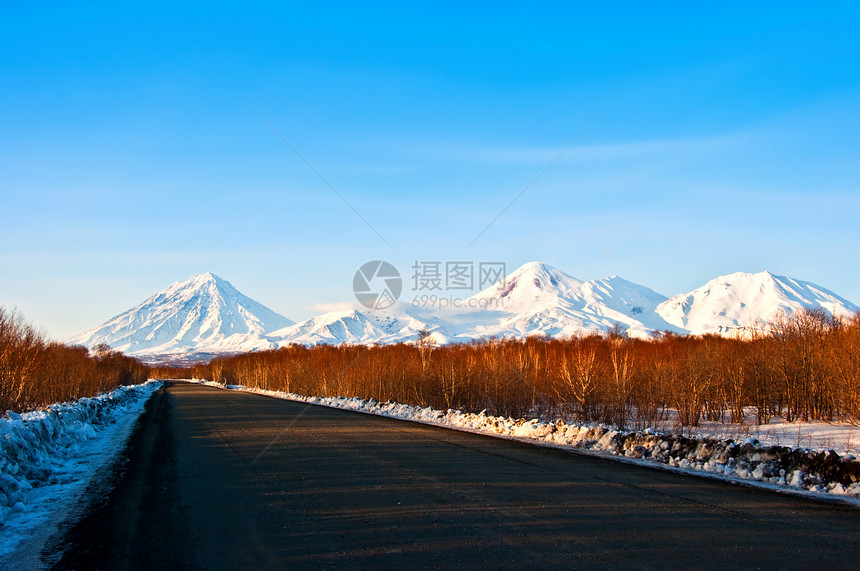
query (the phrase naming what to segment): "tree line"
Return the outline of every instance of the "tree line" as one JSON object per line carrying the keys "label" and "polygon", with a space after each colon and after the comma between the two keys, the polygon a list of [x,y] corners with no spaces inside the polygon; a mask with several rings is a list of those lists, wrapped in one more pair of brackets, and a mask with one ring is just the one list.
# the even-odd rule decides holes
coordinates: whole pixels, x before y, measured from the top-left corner
{"label": "tree line", "polygon": [[549,418],[559,415],[641,429],[674,416],[682,426],[696,426],[703,420],[740,423],[751,410],[757,423],[767,423],[774,415],[789,420],[860,421],[860,314],[848,320],[833,319],[825,310],[815,309],[782,316],[767,328],[750,328],[742,338],[664,334],[652,340],[630,339],[618,330],[605,335],[591,334],[560,340],[533,337],[523,340],[496,340],[435,346],[426,335],[414,343],[383,346],[293,346],[214,359],[210,363],[183,371],[186,376],[196,376],[224,383],[317,396],[343,396],[399,402],[445,410],[451,408],[514,417],[533,416]]}
{"label": "tree line", "polygon": [[307,347],[299,345],[214,359],[208,363],[186,368],[150,368],[103,345],[92,350],[49,341],[18,313],[0,309],[0,410],[29,410],[49,403],[96,395],[122,385],[144,382],[149,375],[164,378],[206,378],[223,383],[316,396],[344,396],[379,400],[516,417],[574,417],[583,421],[596,421],[640,429],[674,417],[683,426],[697,426],[701,421],[740,422],[752,411],[757,423],[767,423],[774,415],[786,419],[860,422],[860,314],[849,319],[835,319],[822,309],[808,310],[780,317],[768,327],[749,328],[743,338],[664,334],[649,340],[627,338],[619,329],[604,335],[585,334],[566,339],[489,340],[438,346],[425,333],[417,342],[383,346],[344,345]]}
{"label": "tree line", "polygon": [[37,408],[52,403],[93,396],[121,386],[145,382],[149,375],[148,368],[136,360],[112,350],[106,346],[99,346],[92,351],[80,346],[72,346],[50,341],[40,332],[27,322],[20,313],[6,310],[0,306],[0,411],[10,410],[20,412]]}

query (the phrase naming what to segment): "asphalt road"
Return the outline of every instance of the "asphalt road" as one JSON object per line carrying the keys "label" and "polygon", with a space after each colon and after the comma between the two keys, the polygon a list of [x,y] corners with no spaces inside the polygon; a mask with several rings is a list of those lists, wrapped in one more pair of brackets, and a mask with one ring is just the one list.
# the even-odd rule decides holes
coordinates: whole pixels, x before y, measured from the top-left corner
{"label": "asphalt road", "polygon": [[114,491],[52,547],[65,553],[55,568],[95,569],[184,568],[208,569],[305,568],[596,568],[856,568],[860,559],[860,510],[838,506],[504,440],[198,385],[175,383],[155,394],[130,443],[127,468],[117,471]]}

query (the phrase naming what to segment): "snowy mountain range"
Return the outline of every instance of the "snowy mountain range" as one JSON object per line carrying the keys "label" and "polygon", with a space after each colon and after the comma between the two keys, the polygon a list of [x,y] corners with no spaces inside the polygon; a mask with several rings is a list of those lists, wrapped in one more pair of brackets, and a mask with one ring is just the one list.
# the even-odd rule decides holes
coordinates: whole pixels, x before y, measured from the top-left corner
{"label": "snowy mountain range", "polygon": [[734,334],[754,324],[771,322],[778,314],[819,307],[836,316],[849,316],[860,310],[858,306],[815,284],[764,272],[754,274],[737,273],[719,277],[692,291],[668,298],[648,288],[616,276],[583,282],[546,264],[531,261],[507,276],[501,283],[459,302],[456,307],[420,306],[401,302],[385,310],[355,309],[331,312],[295,323],[238,292],[229,282],[209,273],[178,282],[95,329],[75,337],[67,342],[93,347],[101,343],[151,362],[185,360],[299,344],[384,344],[414,340],[425,330],[438,343],[462,342],[491,337],[521,338],[532,335],[564,337],[585,332],[604,332],[618,326],[632,336],[644,338],[666,331],[682,334]]}

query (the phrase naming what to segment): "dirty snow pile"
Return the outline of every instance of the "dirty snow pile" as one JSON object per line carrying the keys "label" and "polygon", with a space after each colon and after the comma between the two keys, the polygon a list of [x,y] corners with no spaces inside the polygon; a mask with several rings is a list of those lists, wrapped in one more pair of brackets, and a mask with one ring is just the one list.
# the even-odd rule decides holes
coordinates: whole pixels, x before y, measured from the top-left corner
{"label": "dirty snow pile", "polygon": [[[444,411],[390,402],[339,397],[314,397],[229,385],[227,389],[248,391],[298,401],[480,433],[538,442],[557,447],[579,450],[622,458],[632,462],[657,464],[679,470],[710,474],[719,477],[756,483],[767,487],[826,494],[860,501],[860,461],[851,454],[840,455],[833,451],[763,444],[753,437],[741,441],[685,436],[647,429],[643,431],[627,431],[600,424],[584,424],[505,418],[452,410]],[[218,384],[207,382],[205,384],[225,388]]]}
{"label": "dirty snow pile", "polygon": [[9,411],[0,420],[0,556],[5,554],[41,523],[55,520],[59,510],[66,510],[85,489],[90,477],[121,448],[150,395],[162,385],[161,381],[150,381],[143,384],[118,388],[106,394],[71,402],[50,405],[41,410],[20,414]]}

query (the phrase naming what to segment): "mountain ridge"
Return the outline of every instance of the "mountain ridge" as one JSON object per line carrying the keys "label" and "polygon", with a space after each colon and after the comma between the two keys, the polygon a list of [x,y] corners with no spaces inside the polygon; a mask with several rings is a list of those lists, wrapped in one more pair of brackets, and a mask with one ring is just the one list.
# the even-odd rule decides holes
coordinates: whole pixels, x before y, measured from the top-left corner
{"label": "mountain ridge", "polygon": [[822,308],[832,315],[842,317],[859,310],[857,306],[831,291],[810,282],[774,274],[766,270],[758,273],[737,272],[717,277],[692,291],[674,296],[659,306],[657,312],[671,324],[700,334],[707,333],[721,334],[771,322],[780,312],[791,313],[806,308]]}
{"label": "mountain ridge", "polygon": [[197,352],[222,353],[275,347],[274,343],[265,336],[268,331],[291,324],[291,321],[241,293],[229,282],[208,271],[173,283],[132,308],[113,317],[98,327],[71,338],[68,343],[93,347],[103,343],[131,355],[187,353],[190,348]]}

